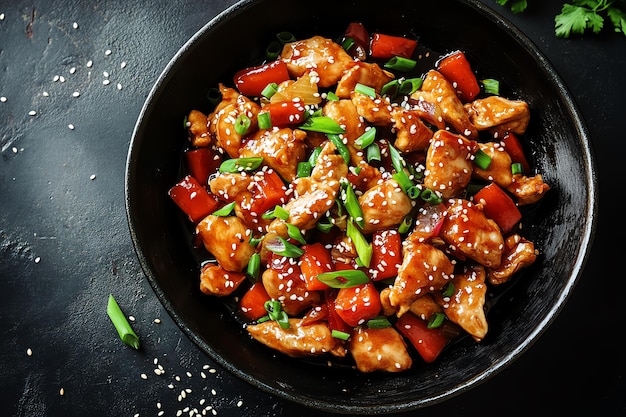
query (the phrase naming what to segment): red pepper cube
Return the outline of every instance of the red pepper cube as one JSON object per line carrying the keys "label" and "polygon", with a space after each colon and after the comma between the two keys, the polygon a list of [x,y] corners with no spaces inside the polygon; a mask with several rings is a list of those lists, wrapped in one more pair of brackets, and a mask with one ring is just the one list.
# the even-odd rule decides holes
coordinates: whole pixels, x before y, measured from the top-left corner
{"label": "red pepper cube", "polygon": [[187,175],[169,190],[168,194],[178,206],[189,218],[193,223],[197,223],[205,217],[215,211],[219,207],[220,203],[214,195],[208,192],[206,188],[199,183],[193,176]]}
{"label": "red pepper cube", "polygon": [[207,184],[209,176],[214,173],[217,172],[222,161],[222,157],[212,149],[208,147],[194,149],[185,151],[184,154],[187,165],[190,175],[197,179],[200,184],[205,185]]}
{"label": "red pepper cube", "polygon": [[372,236],[372,258],[370,264],[369,274],[374,281],[376,281],[397,276],[399,266],[402,262],[402,246],[400,233],[397,230],[392,229],[388,230],[375,231]]}
{"label": "red pepper cube", "polygon": [[418,41],[402,37],[394,36],[378,33],[373,33],[370,45],[370,54],[372,58],[381,59],[389,59],[395,56],[411,59],[417,45]]}
{"label": "red pepper cube", "polygon": [[468,102],[473,100],[480,92],[480,86],[467,58],[463,52],[458,51],[447,56],[440,61],[438,67],[439,72],[454,86],[457,93],[463,102]]}

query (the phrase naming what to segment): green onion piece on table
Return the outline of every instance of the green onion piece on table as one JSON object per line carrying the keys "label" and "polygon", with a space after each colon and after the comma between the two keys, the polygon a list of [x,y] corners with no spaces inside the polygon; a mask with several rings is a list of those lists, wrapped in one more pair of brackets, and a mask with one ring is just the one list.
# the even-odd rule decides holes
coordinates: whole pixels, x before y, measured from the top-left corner
{"label": "green onion piece on table", "polygon": [[362,270],[354,269],[348,269],[350,270],[345,270],[326,272],[317,275],[317,279],[329,286],[333,288],[349,288],[364,284],[370,281],[369,277]]}
{"label": "green onion piece on table", "polygon": [[140,345],[138,337],[131,327],[129,323],[112,294],[110,294],[108,299],[107,310],[107,314],[114,325],[122,341],[127,345],[136,349],[139,349]]}

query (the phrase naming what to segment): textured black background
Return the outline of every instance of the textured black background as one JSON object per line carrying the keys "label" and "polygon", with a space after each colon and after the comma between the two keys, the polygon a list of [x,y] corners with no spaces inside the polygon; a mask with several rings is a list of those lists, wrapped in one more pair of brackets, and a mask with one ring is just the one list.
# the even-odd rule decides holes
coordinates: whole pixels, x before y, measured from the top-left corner
{"label": "textured black background", "polygon": [[[168,61],[197,30],[235,1],[112,0],[46,1],[0,0],[0,98],[0,156],[0,414],[10,416],[135,416],[176,415],[176,410],[213,408],[219,416],[313,416],[326,415],[267,395],[219,368],[186,337],[166,313],[145,278],[134,253],[126,221],[124,202],[124,171],[128,147],[134,124],[149,90]],[[585,272],[563,312],[527,353],[491,380],[442,404],[402,415],[432,416],[502,415],[521,416],[539,414],[611,416],[626,415],[626,385],[624,381],[624,347],[617,342],[623,333],[624,277],[620,235],[625,231],[620,204],[625,150],[626,36],[610,32],[564,40],[554,36],[554,19],[563,2],[530,1],[529,10],[516,16],[492,0],[482,0],[522,29],[548,57],[573,95],[587,122],[598,163],[601,198],[597,233]],[[120,342],[106,314],[106,299],[113,292],[124,311],[137,319],[133,324],[142,341],[142,351],[130,350]],[[160,364],[166,374],[154,374]]]}

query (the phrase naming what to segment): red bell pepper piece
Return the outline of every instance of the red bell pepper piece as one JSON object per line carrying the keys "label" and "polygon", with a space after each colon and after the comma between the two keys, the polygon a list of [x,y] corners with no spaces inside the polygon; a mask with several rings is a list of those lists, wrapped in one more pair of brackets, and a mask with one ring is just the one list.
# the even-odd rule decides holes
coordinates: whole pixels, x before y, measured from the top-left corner
{"label": "red bell pepper piece", "polygon": [[263,65],[243,69],[237,72],[234,76],[234,84],[241,94],[248,96],[260,96],[263,90],[268,84],[273,83],[277,84],[290,79],[287,67],[283,61],[279,59]]}
{"label": "red bell pepper piece", "polygon": [[301,248],[304,250],[304,254],[300,256],[299,265],[306,282],[307,290],[311,291],[328,289],[330,287],[317,279],[318,275],[325,272],[330,272],[334,270],[334,263],[333,263],[330,251],[323,246],[320,242],[314,242],[316,243],[303,245]]}
{"label": "red bell pepper piece", "polygon": [[185,151],[184,154],[189,172],[200,184],[205,185],[207,184],[209,176],[217,171],[222,161],[222,158],[219,154],[208,147],[194,149]]}
{"label": "red bell pepper piece", "polygon": [[268,210],[272,209],[277,205],[281,205],[286,202],[287,198],[286,192],[287,188],[276,171],[272,170],[266,170],[260,180],[254,182],[253,195],[250,206],[250,212],[254,213],[253,215],[259,217]]}
{"label": "red bell pepper piece", "polygon": [[171,198],[188,217],[194,223],[198,222],[208,215],[217,210],[220,205],[219,200],[195,179],[192,175],[187,175],[167,192]]}
{"label": "red bell pepper piece", "polygon": [[502,139],[502,141],[504,144],[505,151],[509,154],[513,162],[521,164],[525,173],[530,172],[530,166],[527,160],[521,143],[518,137],[512,132],[507,132]]}
{"label": "red bell pepper piece", "polygon": [[372,255],[369,273],[373,281],[376,281],[397,276],[398,267],[402,262],[402,246],[400,233],[396,230],[381,230],[373,233],[372,238]]}
{"label": "red bell pepper piece", "polygon": [[370,57],[378,59],[389,59],[395,56],[411,59],[417,45],[418,41],[402,37],[394,36],[378,33],[373,33],[370,45]]}
{"label": "red bell pepper piece", "polygon": [[335,302],[335,311],[344,322],[353,327],[363,323],[367,320],[371,319],[379,315],[382,307],[379,293],[372,282],[368,282],[354,287],[344,288],[339,289]]}
{"label": "red bell pepper piece", "polygon": [[498,225],[502,229],[503,233],[507,233],[518,223],[522,216],[517,206],[511,197],[499,186],[495,183],[491,183],[484,187],[474,195],[474,202],[478,202],[483,204],[483,213],[489,218],[494,220]]}
{"label": "red bell pepper piece", "polygon": [[351,22],[348,26],[344,34],[345,38],[349,38],[353,39],[355,43],[364,48],[368,46],[370,41],[368,32],[362,23],[356,22]]}
{"label": "red bell pepper piece", "polygon": [[338,289],[330,289],[325,291],[325,303],[327,311],[327,318],[328,324],[330,329],[340,331],[344,333],[351,334],[353,328],[347,324],[338,314],[335,308],[335,300],[338,293]]}
{"label": "red bell pepper piece", "polygon": [[261,281],[258,281],[253,283],[242,297],[239,304],[240,309],[243,315],[250,320],[256,320],[264,316],[267,312],[265,309],[264,305],[266,301],[271,300],[265,289]]}
{"label": "red bell pepper piece", "polygon": [[439,72],[444,75],[449,82],[452,83],[460,98],[464,102],[468,102],[473,100],[480,92],[480,87],[476,77],[465,55],[462,51],[458,51],[445,57],[439,62],[438,67]]}
{"label": "red bell pepper piece", "polygon": [[417,317],[411,313],[406,312],[393,324],[396,328],[416,349],[425,362],[430,363],[436,360],[436,359],[449,341],[449,338],[443,333],[441,328],[427,328],[427,322]]}
{"label": "red bell pepper piece", "polygon": [[275,127],[281,127],[296,124],[302,124],[305,110],[303,102],[299,101],[283,101],[281,102],[271,103],[266,105],[262,108],[261,113],[269,113],[272,124]]}

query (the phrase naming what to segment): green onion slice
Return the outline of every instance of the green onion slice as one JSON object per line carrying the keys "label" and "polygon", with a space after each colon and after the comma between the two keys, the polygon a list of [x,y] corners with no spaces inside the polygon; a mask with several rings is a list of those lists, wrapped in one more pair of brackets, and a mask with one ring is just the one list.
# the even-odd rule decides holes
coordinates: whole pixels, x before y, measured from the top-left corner
{"label": "green onion slice", "polygon": [[391,323],[387,317],[381,316],[379,316],[374,318],[367,321],[367,327],[374,329],[378,329],[390,327]]}
{"label": "green onion slice", "polygon": [[427,324],[427,328],[432,329],[441,327],[446,317],[444,313],[440,312],[435,312],[430,318]]}
{"label": "green onion slice", "polygon": [[417,62],[414,60],[398,56],[394,56],[385,63],[384,66],[385,68],[397,71],[404,72],[412,70],[416,65]]}
{"label": "green onion slice", "polygon": [[406,215],[403,219],[401,223],[398,227],[398,231],[400,234],[404,234],[408,232],[410,229],[413,223],[413,219],[410,215]]}
{"label": "green onion slice", "polygon": [[302,244],[306,244],[306,241],[300,229],[296,226],[292,224],[288,223],[286,223],[287,228],[289,237],[297,241]]}
{"label": "green onion slice", "polygon": [[488,169],[490,165],[492,160],[490,156],[480,149],[478,149],[474,154],[474,164],[476,165],[480,168],[484,170]]}
{"label": "green onion slice", "polygon": [[346,145],[343,142],[340,136],[336,134],[327,134],[328,139],[334,144],[337,149],[337,150],[344,160],[347,165],[349,164],[351,158],[350,156],[350,152]]}
{"label": "green onion slice", "polygon": [[328,101],[339,101],[339,97],[333,92],[328,92],[326,97]]}
{"label": "green onion slice", "polygon": [[426,189],[421,192],[420,196],[422,200],[432,205],[440,204],[443,200],[436,192],[430,189]]}
{"label": "green onion slice", "polygon": [[114,325],[122,341],[127,345],[135,349],[139,349],[140,345],[138,337],[131,327],[129,323],[112,294],[110,294],[108,299],[107,310],[107,314]]}
{"label": "green onion slice", "polygon": [[495,95],[499,95],[499,87],[500,89],[499,81],[495,79],[483,79],[485,80],[481,80],[485,93]]}
{"label": "green onion slice", "polygon": [[350,270],[345,270],[326,272],[317,275],[317,279],[329,286],[333,288],[349,288],[364,284],[370,281],[366,273],[358,269],[348,269]]}
{"label": "green onion slice", "polygon": [[343,191],[341,195],[343,204],[351,218],[362,228],[364,227],[364,219],[362,209],[358,201],[358,200],[351,183],[347,180],[343,180],[342,185]]}
{"label": "green onion slice", "polygon": [[312,167],[309,161],[303,161],[298,163],[297,167],[296,176],[299,178],[308,177],[310,176],[312,171]]}
{"label": "green onion slice", "polygon": [[278,85],[275,83],[270,83],[262,90],[261,95],[266,98],[269,99],[278,91]]}
{"label": "green onion slice", "polygon": [[259,277],[261,261],[260,255],[258,253],[254,253],[251,257],[248,263],[247,270],[247,275],[253,279],[255,281],[257,281]]}
{"label": "green onion slice", "polygon": [[350,50],[355,43],[354,39],[349,37],[345,39],[341,44],[342,47],[346,52]]}
{"label": "green onion slice", "polygon": [[281,328],[285,329],[289,329],[290,326],[287,313],[283,310],[281,305],[279,301],[275,300],[267,300],[264,305],[265,309],[268,313],[269,319],[275,321],[279,324]]}
{"label": "green onion slice", "polygon": [[453,282],[448,282],[444,287],[442,290],[442,295],[445,297],[450,297],[454,294],[455,290],[455,287]]}
{"label": "green onion slice", "polygon": [[276,36],[278,40],[281,44],[284,44],[296,41],[296,40],[295,36],[291,33],[287,31],[282,31],[278,33],[277,32]]}
{"label": "green onion slice", "polygon": [[350,338],[350,334],[345,332],[333,329],[331,332],[331,336],[334,338],[335,338],[343,340],[347,340]]}
{"label": "green onion slice", "polygon": [[513,163],[511,166],[511,170],[513,175],[519,174],[523,174],[524,170],[523,171],[523,166],[521,163],[517,162],[518,163]]}
{"label": "green onion slice", "polygon": [[393,80],[385,84],[381,89],[381,95],[384,95],[392,98],[396,96],[399,92],[400,88],[400,82],[396,79]]}
{"label": "green onion slice", "polygon": [[277,240],[270,242],[266,245],[267,249],[279,255],[292,258],[298,258],[304,254],[304,250],[281,237],[278,237]]}
{"label": "green onion slice", "polygon": [[236,202],[232,202],[227,204],[221,208],[213,212],[212,215],[220,217],[224,217],[229,216],[232,212],[236,204]]}
{"label": "green onion slice", "polygon": [[375,89],[369,86],[359,83],[358,82],[355,86],[354,91],[361,94],[366,95],[372,98],[376,98],[376,93]]}
{"label": "green onion slice", "polygon": [[242,113],[237,118],[234,125],[236,133],[243,136],[243,135],[247,134],[251,124],[251,122],[250,118],[246,115]]}
{"label": "green onion slice", "polygon": [[313,167],[317,164],[317,163],[320,153],[321,155],[322,148],[323,147],[319,146],[315,148],[309,157],[308,161],[312,168]]}
{"label": "green onion slice", "polygon": [[272,123],[271,118],[269,112],[260,112],[257,117],[258,125],[259,129],[268,129],[272,127]]}
{"label": "green onion slice", "polygon": [[333,225],[332,223],[328,222],[329,223],[318,221],[316,224],[316,229],[322,232],[323,233],[327,233],[332,229]]}
{"label": "green onion slice", "polygon": [[373,143],[376,137],[376,129],[375,127],[371,127],[355,140],[355,144],[358,148],[363,149],[364,149]]}
{"label": "green onion slice", "polygon": [[311,116],[303,123],[297,127],[303,130],[320,132],[330,134],[338,134],[346,132],[338,123],[331,118],[327,116]]}
{"label": "green onion slice", "polygon": [[368,242],[364,236],[358,228],[353,223],[351,218],[347,223],[346,235],[351,239],[355,246],[356,251],[358,255],[358,258],[361,262],[362,266],[367,267],[370,265],[373,252],[372,244]]}
{"label": "green onion slice", "polygon": [[244,171],[251,171],[256,169],[260,167],[263,162],[263,157],[250,157],[248,158],[237,158],[229,159],[221,163],[220,167],[219,169],[221,173],[238,173]]}
{"label": "green onion slice", "polygon": [[400,85],[399,90],[399,94],[404,95],[411,95],[421,87],[423,82],[422,78],[412,78],[404,80]]}
{"label": "green onion slice", "polygon": [[267,219],[279,218],[285,221],[289,220],[289,211],[279,205],[276,205],[273,209],[267,212],[262,215],[262,218]]}
{"label": "green onion slice", "polygon": [[215,105],[219,103],[222,99],[222,95],[219,89],[214,87],[215,88],[210,88],[207,92],[207,96],[206,94],[207,99],[211,105]]}
{"label": "green onion slice", "polygon": [[412,199],[416,199],[420,195],[420,191],[410,179],[405,171],[401,171],[393,174],[392,177],[395,181],[396,180],[404,192]]}
{"label": "green onion slice", "polygon": [[377,143],[372,143],[371,145],[366,148],[366,155],[368,162],[377,161],[381,161],[381,155],[380,148]]}

